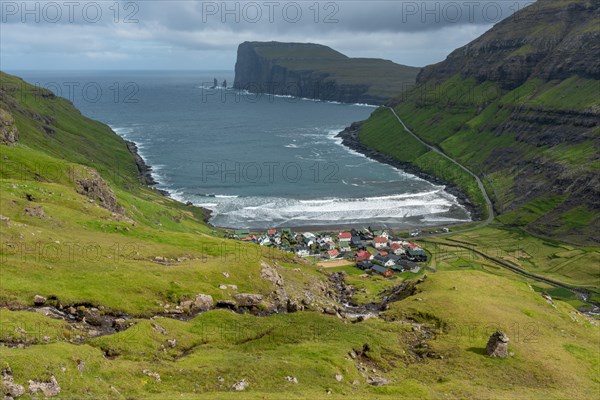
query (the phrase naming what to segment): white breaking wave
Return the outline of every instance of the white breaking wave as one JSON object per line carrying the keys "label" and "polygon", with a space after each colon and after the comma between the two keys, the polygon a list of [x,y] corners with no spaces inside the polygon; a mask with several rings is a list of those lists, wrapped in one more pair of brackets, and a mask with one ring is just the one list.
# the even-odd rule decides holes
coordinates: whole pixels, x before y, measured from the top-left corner
{"label": "white breaking wave", "polygon": [[380,106],[374,105],[373,105],[365,103],[355,103],[351,105],[355,106],[368,107],[374,108],[378,108]]}
{"label": "white breaking wave", "polygon": [[121,127],[117,127],[111,126],[109,125],[112,130],[120,136],[124,138],[127,138],[127,135],[133,132],[133,129],[131,128]]}
{"label": "white breaking wave", "polygon": [[302,200],[268,197],[217,198],[214,203],[203,203],[202,205],[213,210],[213,223],[220,226],[231,227],[252,227],[314,225],[332,225],[362,223],[393,223],[402,224],[410,220],[428,222],[452,222],[467,221],[449,214],[456,204],[452,196],[440,190],[419,193],[348,199],[337,198]]}

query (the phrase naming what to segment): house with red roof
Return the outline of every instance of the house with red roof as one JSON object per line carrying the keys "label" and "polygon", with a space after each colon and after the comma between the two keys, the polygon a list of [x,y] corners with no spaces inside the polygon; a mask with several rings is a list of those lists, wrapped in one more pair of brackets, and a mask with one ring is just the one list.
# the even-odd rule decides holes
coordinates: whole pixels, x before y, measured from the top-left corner
{"label": "house with red roof", "polygon": [[416,250],[421,250],[421,247],[414,243],[408,242],[404,245],[407,249]]}
{"label": "house with red roof", "polygon": [[350,251],[351,249],[350,243],[351,241],[352,236],[350,232],[340,232],[338,238],[340,249],[343,251]]}
{"label": "house with red roof", "polygon": [[356,255],[356,260],[357,262],[366,261],[370,260],[372,256],[369,252],[365,251],[359,251]]}
{"label": "house with red roof", "polygon": [[382,236],[378,236],[373,239],[373,242],[376,249],[380,249],[386,247],[387,247],[388,240],[387,237]]}
{"label": "house with red roof", "polygon": [[330,259],[333,259],[339,256],[340,254],[340,252],[337,249],[326,251]]}
{"label": "house with red roof", "polygon": [[405,254],[405,251],[401,244],[393,243],[390,246],[391,249],[395,255],[400,255]]}
{"label": "house with red roof", "polygon": [[339,235],[339,241],[347,241],[349,242],[351,240],[352,236],[350,232],[340,232]]}

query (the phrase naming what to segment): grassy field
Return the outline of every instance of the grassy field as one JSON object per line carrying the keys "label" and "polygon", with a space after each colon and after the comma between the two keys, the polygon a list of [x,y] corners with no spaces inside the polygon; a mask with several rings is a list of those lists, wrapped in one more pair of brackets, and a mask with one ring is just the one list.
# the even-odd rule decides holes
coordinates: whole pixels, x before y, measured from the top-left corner
{"label": "grassy field", "polygon": [[[434,253],[434,267],[460,267],[469,264],[469,259],[475,259],[481,262],[485,261],[475,252],[480,252],[494,259],[506,262],[527,272],[575,287],[589,290],[593,301],[600,302],[600,249],[596,247],[581,247],[541,238],[537,238],[519,229],[508,229],[500,227],[489,227],[463,233],[459,233],[438,238],[426,239],[426,244]],[[489,265],[495,264],[486,260]],[[582,302],[576,302],[577,306]]]}
{"label": "grassy field", "polygon": [[[553,307],[523,283],[481,271],[447,271],[428,275],[415,296],[393,304],[383,317],[352,325],[335,317],[304,312],[260,318],[223,311],[211,311],[186,322],[165,318],[135,321],[135,326],[119,334],[89,340],[83,345],[69,344],[57,324],[47,325],[47,318],[31,314],[2,310],[3,327],[21,326],[32,335],[50,335],[51,341],[23,348],[0,348],[3,362],[11,367],[17,383],[25,384],[27,379],[45,379],[55,375],[64,393],[73,397],[90,396],[108,398],[163,398],[175,395],[179,398],[273,398],[285,393],[286,398],[315,398],[331,390],[333,399],[351,396],[358,398],[508,398],[518,390],[521,398],[592,398],[598,389],[598,327],[559,301]],[[506,360],[491,359],[483,354],[488,335],[497,328],[503,329],[511,340],[509,348],[515,355]],[[378,374],[391,381],[380,387],[368,385],[359,370],[360,363],[368,367],[369,375]],[[245,378],[250,386],[244,394],[230,392],[230,385]],[[361,350],[366,343],[369,351],[354,360],[349,352]],[[144,370],[159,373],[160,383],[145,374]],[[77,360],[84,360],[85,370],[80,374],[76,368]],[[286,375],[297,378],[298,384],[287,382]],[[336,373],[344,376],[340,383],[335,378]],[[171,347],[166,340],[174,340],[176,345]],[[425,348],[429,356],[421,357]]]}

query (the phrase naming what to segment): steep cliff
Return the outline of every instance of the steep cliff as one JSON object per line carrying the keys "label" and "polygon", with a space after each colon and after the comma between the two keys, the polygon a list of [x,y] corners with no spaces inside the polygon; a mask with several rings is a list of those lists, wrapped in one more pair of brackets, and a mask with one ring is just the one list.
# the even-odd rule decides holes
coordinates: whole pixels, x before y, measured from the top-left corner
{"label": "steep cliff", "polygon": [[387,60],[360,58],[350,58],[328,47],[316,44],[303,43],[255,42],[244,42],[238,47],[234,88],[247,90],[252,92],[294,96],[351,103],[381,104],[414,83],[419,69],[397,64]]}
{"label": "steep cliff", "polygon": [[[423,68],[417,79],[417,87],[393,100],[397,112],[413,130],[429,143],[435,145],[474,171],[484,180],[499,220],[506,225],[524,228],[534,233],[574,242],[590,244],[599,242],[598,225],[600,221],[600,181],[597,173],[600,166],[600,14],[600,2],[585,0],[540,0],[498,24],[479,38],[450,54],[445,61]],[[372,147],[440,175],[448,174],[447,169],[431,167],[431,153],[407,154],[410,140],[401,132],[389,132],[373,128],[383,124],[383,115],[375,114],[360,137]]]}
{"label": "steep cliff", "polygon": [[459,73],[463,78],[475,77],[478,82],[491,81],[497,82],[505,89],[517,88],[531,78],[539,78],[547,81],[567,79],[574,75],[590,79],[600,79],[600,4],[596,1],[541,0],[497,24],[493,29],[467,45],[452,52],[443,62],[423,68],[417,79],[419,83],[434,81],[443,81]]}

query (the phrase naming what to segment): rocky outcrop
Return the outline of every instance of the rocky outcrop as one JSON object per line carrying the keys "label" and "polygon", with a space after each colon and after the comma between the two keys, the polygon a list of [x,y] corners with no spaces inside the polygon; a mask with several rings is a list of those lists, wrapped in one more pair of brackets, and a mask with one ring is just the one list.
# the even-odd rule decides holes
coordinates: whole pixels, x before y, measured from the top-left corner
{"label": "rocky outcrop", "polygon": [[84,176],[78,176],[75,178],[76,190],[78,193],[84,195],[97,202],[103,207],[117,214],[123,214],[124,210],[122,207],[118,206],[116,197],[114,193],[95,169],[87,169]]}
{"label": "rocky outcrop", "polygon": [[207,311],[213,308],[214,304],[212,296],[204,294],[197,294],[192,305],[192,311]]}
{"label": "rocky outcrop", "polygon": [[9,112],[5,110],[0,108],[0,143],[5,145],[12,146],[16,144],[19,138],[18,131],[17,127],[15,126],[13,117]]}
{"label": "rocky outcrop", "polygon": [[486,346],[486,354],[492,357],[506,358],[509,356],[508,349],[508,345],[509,339],[504,332],[498,330],[491,335]]}
{"label": "rocky outcrop", "polygon": [[29,393],[33,395],[39,392],[43,393],[43,395],[48,397],[57,396],[60,394],[61,389],[55,377],[51,376],[49,381],[39,381],[29,380]]}
{"label": "rocky outcrop", "polygon": [[3,369],[1,373],[2,382],[4,389],[4,394],[12,398],[16,398],[22,396],[25,392],[25,388],[21,385],[14,383],[14,380],[11,368],[7,367],[7,368]]}
{"label": "rocky outcrop", "polygon": [[143,158],[139,155],[137,145],[133,142],[125,140],[125,142],[127,147],[129,151],[134,157],[138,172],[139,177],[142,182],[147,185],[153,185],[157,184],[156,180],[152,177],[152,167],[146,164]]}
{"label": "rocky outcrop", "polygon": [[598,23],[600,16],[600,3],[592,1],[571,1],[539,0],[537,3],[506,19],[496,25],[493,29],[467,45],[454,51],[443,62],[423,68],[417,79],[418,83],[445,80],[459,73],[463,78],[474,77],[480,82],[489,81],[498,82],[506,89],[516,88],[532,77],[538,77],[544,80],[563,80],[575,75],[592,79],[600,79],[600,32],[596,29],[585,29]]}
{"label": "rocky outcrop", "polygon": [[28,206],[30,207],[25,207],[24,212],[25,215],[33,217],[41,218],[45,218],[45,212],[43,207],[41,206]]}
{"label": "rocky outcrop", "polygon": [[283,286],[284,282],[282,277],[281,276],[275,269],[265,262],[261,260],[261,267],[262,265],[261,273],[261,277],[273,283],[274,285],[279,286]]}
{"label": "rocky outcrop", "polygon": [[233,296],[236,300],[239,307],[255,307],[262,303],[263,297],[262,295],[258,294],[240,293]]}
{"label": "rocky outcrop", "polygon": [[350,58],[326,46],[309,43],[245,42],[238,47],[234,88],[255,93],[264,93],[274,95],[288,95],[305,98],[354,103],[382,104],[392,96],[402,92],[404,88],[413,83],[419,69],[396,64],[388,60],[357,58]]}

